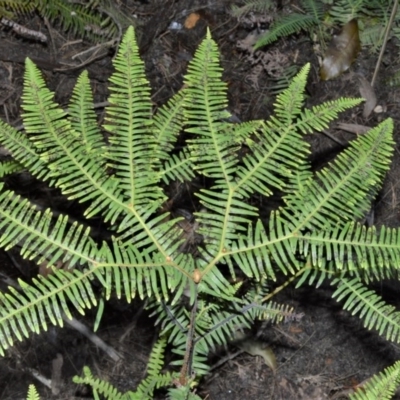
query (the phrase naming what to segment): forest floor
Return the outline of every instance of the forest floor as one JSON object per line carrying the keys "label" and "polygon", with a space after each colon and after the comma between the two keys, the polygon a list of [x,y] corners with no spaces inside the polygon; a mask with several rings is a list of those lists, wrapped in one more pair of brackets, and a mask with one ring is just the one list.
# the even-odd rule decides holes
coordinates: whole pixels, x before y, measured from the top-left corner
{"label": "forest floor", "polygon": [[[360,97],[360,76],[370,82],[379,55],[363,48],[349,71],[330,81],[321,81],[319,77],[319,61],[313,45],[307,33],[300,33],[280,40],[254,54],[248,45],[252,35],[268,23],[268,16],[256,15],[239,18],[232,16],[231,6],[244,4],[237,0],[178,0],[114,1],[136,24],[141,52],[153,90],[154,105],[162,104],[182,86],[182,76],[196,48],[209,28],[220,49],[224,78],[229,84],[229,109],[239,120],[267,119],[271,113],[280,74],[290,65],[301,66],[311,62],[311,71],[307,87],[307,107],[342,97]],[[257,356],[240,353],[232,346],[213,355],[211,362],[216,366],[200,385],[199,394],[208,400],[241,399],[301,400],[344,399],[359,384],[400,358],[400,347],[385,341],[374,331],[367,331],[359,320],[342,310],[341,306],[330,298],[331,288],[324,284],[320,288],[306,287],[296,290],[290,286],[274,300],[293,306],[296,312],[305,316],[297,321],[265,326],[260,338],[271,347],[279,365],[275,373]],[[62,329],[54,327],[12,348],[0,362],[0,399],[24,399],[29,384],[34,383],[44,399],[92,399],[89,391],[72,383],[72,377],[81,373],[83,365],[89,365],[94,374],[113,383],[121,391],[133,389],[144,376],[149,352],[156,337],[152,319],[142,309],[139,300],[129,305],[113,300],[106,305],[104,317],[97,335],[124,357],[117,363],[86,338],[68,325]],[[112,72],[112,58],[116,48],[93,47],[93,42],[82,40],[35,15],[17,21],[29,28],[44,33],[49,39],[47,43],[26,39],[5,28],[0,34],[0,117],[14,126],[21,126],[20,107],[25,57],[30,57],[42,70],[49,88],[55,92],[57,102],[66,107],[78,75],[85,67],[89,72],[96,103],[105,102],[107,97],[107,80]],[[400,226],[400,162],[399,151],[400,89],[385,84],[385,78],[400,66],[398,47],[390,41],[374,89],[380,109],[364,118],[362,105],[342,114],[329,128],[328,134],[316,133],[305,138],[311,143],[313,165],[317,170],[334,158],[357,135],[340,129],[337,123],[349,123],[372,127],[387,117],[394,118],[396,147],[393,163],[378,197],[372,204],[375,225]],[[62,199],[57,191],[43,186],[25,174],[11,179],[6,183],[40,205],[51,207],[55,210],[72,213],[75,205]],[[7,287],[7,279],[29,279],[37,273],[37,266],[20,258],[17,252],[0,253],[1,288]],[[399,305],[399,286],[392,282],[385,282],[376,287],[377,292],[394,305]],[[53,379],[60,373],[58,386],[52,390],[34,377],[34,370],[40,376]],[[89,311],[86,316],[74,316],[91,329],[96,313]],[[296,3],[282,1],[283,7],[294,7]],[[99,108],[99,119],[105,117]]]}

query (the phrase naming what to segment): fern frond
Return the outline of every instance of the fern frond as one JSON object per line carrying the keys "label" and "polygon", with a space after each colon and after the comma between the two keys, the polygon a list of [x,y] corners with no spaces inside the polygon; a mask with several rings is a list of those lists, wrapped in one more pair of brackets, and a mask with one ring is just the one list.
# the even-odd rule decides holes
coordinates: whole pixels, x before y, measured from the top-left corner
{"label": "fern frond", "polygon": [[168,400],[202,400],[201,397],[190,391],[190,386],[182,386],[178,388],[170,388],[168,391]]}
{"label": "fern frond", "polygon": [[40,397],[34,385],[30,384],[29,387],[28,391],[27,400],[40,400]]}
{"label": "fern frond", "polygon": [[183,90],[175,95],[166,105],[159,108],[154,118],[154,129],[156,148],[154,150],[157,158],[156,162],[160,161],[164,164],[158,166],[160,175],[162,180],[167,183],[174,180],[181,181],[190,181],[194,176],[193,165],[190,159],[190,155],[186,146],[177,154],[173,154],[172,151],[174,149],[178,135],[183,128],[185,121],[183,110],[185,98],[185,91]]}
{"label": "fern frond", "polygon": [[246,276],[259,280],[262,275],[266,275],[270,280],[276,280],[276,266],[286,275],[289,271],[294,273],[294,269],[298,269],[300,265],[292,250],[296,248],[297,238],[292,233],[292,227],[282,220],[278,212],[272,212],[270,216],[268,230],[264,227],[263,223],[259,220],[253,225],[249,225],[247,235],[242,235],[238,240],[233,242],[226,255],[232,257],[237,264]]}
{"label": "fern frond", "polygon": [[1,206],[0,211],[1,220],[0,225],[1,232],[0,243],[3,248],[9,249],[18,244],[21,248],[21,254],[27,258],[35,258],[39,263],[46,262],[51,265],[60,260],[68,261],[71,268],[77,264],[83,264],[92,262],[90,255],[95,253],[97,247],[94,241],[89,236],[89,229],[77,223],[72,224],[67,231],[68,217],[61,215],[53,222],[51,210],[40,212],[26,200],[9,191],[3,191],[0,196],[0,202]]}
{"label": "fern frond", "polygon": [[125,395],[119,392],[114,386],[107,382],[97,378],[93,377],[89,367],[85,366],[83,370],[84,377],[74,376],[72,381],[78,384],[90,385],[93,389],[94,394],[95,398],[99,398],[98,395],[100,394],[104,395],[107,399],[120,400],[125,400],[130,399],[139,400],[139,397],[128,397],[129,394]]}
{"label": "fern frond", "polygon": [[301,0],[301,5],[304,10],[306,14],[310,14],[313,15],[316,20],[321,21],[324,15],[325,11],[325,7],[323,3],[317,0]]}
{"label": "fern frond", "polygon": [[97,260],[101,262],[93,271],[106,290],[105,296],[106,300],[110,298],[111,292],[115,292],[119,299],[123,292],[128,302],[138,294],[141,299],[154,297],[161,302],[161,298],[168,299],[171,291],[176,292],[178,296],[184,289],[194,269],[194,261],[192,255],[179,253],[176,258],[165,259],[161,254],[144,252],[132,245],[128,246],[119,246],[119,242],[115,240],[111,248],[104,244],[101,250],[97,252]]}
{"label": "fern frond", "polygon": [[185,147],[184,149],[177,154],[171,154],[169,158],[165,162],[160,172],[160,176],[162,180],[166,183],[168,183],[175,180],[180,181],[191,181],[195,176],[189,150]]}
{"label": "fern frond", "polygon": [[[0,163],[0,179],[11,174],[21,172],[25,169],[23,165],[14,160],[8,160],[10,161],[5,161]],[[0,129],[1,131],[1,127],[0,125]]]}
{"label": "fern frond", "polygon": [[268,32],[260,37],[255,44],[254,49],[258,49],[262,47],[272,43],[280,38],[280,37],[287,36],[300,31],[309,29],[319,23],[318,19],[314,15],[308,14],[293,13],[276,19]]}
{"label": "fern frond", "polygon": [[185,104],[185,113],[188,125],[187,132],[198,135],[198,138],[188,140],[192,160],[196,163],[196,170],[204,176],[216,179],[218,183],[222,182],[226,185],[231,181],[238,161],[236,154],[238,147],[226,131],[227,124],[221,120],[229,114],[225,110],[227,106],[227,86],[222,80],[222,69],[219,64],[219,54],[216,44],[211,39],[211,34],[208,30],[206,38],[198,48],[192,61],[189,65],[185,81],[187,94]]}
{"label": "fern frond", "polygon": [[350,394],[350,400],[391,400],[400,384],[400,361],[398,361],[391,366],[387,367],[384,371],[377,374],[372,377],[368,380],[366,384],[361,387],[354,393]]}
{"label": "fern frond", "polygon": [[98,126],[96,115],[93,106],[94,102],[87,70],[80,75],[73,90],[68,109],[68,117],[71,122],[71,129],[78,135],[83,154],[89,159],[93,160],[99,168],[105,168],[104,145],[102,134]]}
{"label": "fern frond", "polygon": [[22,14],[26,14],[31,12],[34,10],[35,6],[32,1],[28,0],[0,0],[0,17],[13,18],[15,13]]}
{"label": "fern frond", "polygon": [[0,142],[9,150],[16,162],[23,166],[29,170],[36,171],[35,175],[40,178],[49,174],[49,170],[46,163],[40,157],[31,141],[27,137],[25,133],[19,132],[15,129],[2,121],[0,121]]}
{"label": "fern frond", "polygon": [[381,47],[383,40],[386,28],[385,24],[377,23],[379,24],[365,26],[365,29],[360,32],[360,40],[363,46],[369,46],[372,52],[378,52]]}
{"label": "fern frond", "polygon": [[254,12],[262,14],[266,13],[271,11],[275,6],[274,2],[271,0],[246,0],[244,5],[239,7],[240,6],[232,5],[231,8],[231,13],[233,17],[240,18],[250,12]]}
{"label": "fern frond", "polygon": [[[36,66],[28,59],[26,63],[25,84],[23,97],[24,121],[25,128],[32,145],[26,145],[23,150],[33,151],[37,154],[32,158],[35,164],[29,166],[31,171],[42,179],[47,180],[59,187],[70,198],[78,199],[82,202],[92,200],[91,204],[87,212],[90,216],[100,212],[106,212],[106,219],[116,219],[126,206],[121,208],[123,201],[118,181],[107,176],[104,165],[99,168],[100,152],[99,146],[93,143],[97,140],[101,142],[102,138],[99,131],[93,128],[93,120],[88,107],[88,83],[87,76],[83,75],[80,79],[71,101],[72,112],[71,117],[76,127],[84,128],[83,132],[78,132],[73,129],[66,113],[52,100],[53,94],[45,86],[44,80]],[[19,162],[33,163],[29,160],[23,161],[24,155],[22,151],[12,151],[16,146],[15,139],[12,144],[14,147],[10,149]],[[82,151],[82,146],[85,142],[91,149],[89,153]],[[85,117],[76,109],[80,106],[84,107],[83,111],[89,114]],[[42,168],[43,163],[47,164],[47,168]],[[9,136],[14,133],[10,131]]]}
{"label": "fern frond", "polygon": [[104,126],[111,135],[107,156],[111,161],[116,176],[120,181],[120,186],[129,204],[138,212],[142,208],[148,211],[150,205],[152,213],[160,206],[164,198],[160,189],[156,184],[159,178],[154,168],[155,159],[157,155],[154,150],[158,145],[155,141],[155,137],[151,133],[153,123],[149,84],[144,72],[144,64],[140,57],[133,30],[130,26],[120,46],[119,52],[114,60],[115,71],[110,79],[110,90],[111,94],[109,98],[110,105],[106,109],[106,122]]}
{"label": "fern frond", "polygon": [[61,24],[62,28],[67,31],[71,31],[72,33],[95,39],[101,37],[105,38],[115,36],[117,32],[117,28],[111,19],[99,13],[84,5],[63,0],[36,0],[33,1],[35,8],[37,8],[42,16],[52,22],[56,21]]}
{"label": "fern frond", "polygon": [[9,293],[0,293],[0,301],[2,305],[2,314],[0,318],[0,354],[4,357],[4,350],[13,345],[15,338],[22,342],[23,336],[28,337],[30,332],[39,333],[43,330],[47,330],[48,319],[54,325],[63,326],[63,313],[69,318],[72,318],[67,301],[71,302],[76,309],[83,314],[83,309],[97,304],[90,282],[90,273],[81,273],[77,269],[73,271],[55,270],[47,279],[40,276],[30,285],[20,280],[21,292],[10,286]]}
{"label": "fern frond", "polygon": [[346,271],[356,275],[367,281],[381,279],[392,278],[393,268],[400,264],[400,252],[399,248],[400,238],[400,233],[398,229],[387,228],[383,226],[378,230],[374,227],[367,228],[359,224],[353,223],[348,223],[343,226],[339,225],[335,228],[328,231],[316,231],[306,234],[298,236],[299,240],[299,252],[306,257],[310,256],[312,265],[320,268],[324,267],[325,263],[334,262],[336,271]]}
{"label": "fern frond", "polygon": [[330,7],[329,13],[335,23],[336,22],[342,24],[342,25],[353,19],[357,17],[362,10],[366,7],[367,3],[365,0],[339,0],[335,1],[331,8]]}
{"label": "fern frond", "polygon": [[296,121],[300,113],[304,98],[304,89],[310,65],[306,65],[294,79],[288,88],[278,96],[275,102],[275,113],[276,117],[261,125],[260,132],[249,145],[252,153],[243,159],[244,166],[239,166],[237,173],[239,179],[235,189],[243,195],[248,195],[254,192],[267,196],[272,193],[271,188],[291,191],[290,186],[297,186],[299,177],[304,180],[312,176],[307,163],[308,145],[296,131]]}
{"label": "fern frond", "polygon": [[370,290],[357,278],[350,280],[341,277],[331,283],[338,286],[337,290],[333,293],[332,297],[338,301],[345,300],[343,308],[351,312],[352,315],[358,315],[363,321],[364,327],[377,330],[380,336],[386,337],[386,339],[395,342],[400,342],[400,314],[394,306],[388,305],[374,291]]}
{"label": "fern frond", "polygon": [[293,221],[293,215],[299,215],[298,224],[299,229],[326,229],[333,223],[341,225],[350,220],[362,218],[369,209],[371,200],[376,194],[382,179],[389,166],[389,160],[393,151],[393,143],[392,134],[393,124],[391,120],[386,121],[351,143],[349,147],[339,155],[332,165],[317,173],[316,178],[305,185],[302,190],[286,197],[287,207],[282,212],[289,220]]}
{"label": "fern frond", "polygon": [[178,378],[179,374],[170,372],[162,373],[161,372],[164,362],[164,355],[167,342],[164,338],[160,338],[156,344],[154,345],[148,360],[147,369],[148,375],[140,384],[134,394],[136,396],[142,400],[151,400],[154,396],[154,390],[163,387],[167,387],[173,385],[173,381]]}
{"label": "fern frond", "polygon": [[183,107],[185,99],[185,91],[179,91],[164,105],[159,108],[153,120],[154,125],[155,147],[155,151],[159,160],[167,162],[170,156],[170,152],[174,149],[176,140],[178,135],[182,129],[185,122]]}

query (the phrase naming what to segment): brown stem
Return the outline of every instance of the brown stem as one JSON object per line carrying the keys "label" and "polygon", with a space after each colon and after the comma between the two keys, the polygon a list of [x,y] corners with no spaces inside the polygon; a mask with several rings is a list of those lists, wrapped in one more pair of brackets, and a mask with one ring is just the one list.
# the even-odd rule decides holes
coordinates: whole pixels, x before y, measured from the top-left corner
{"label": "brown stem", "polygon": [[193,342],[195,331],[196,315],[197,311],[198,299],[198,294],[197,283],[195,286],[195,297],[191,312],[189,330],[188,330],[186,347],[186,351],[184,357],[183,363],[180,374],[179,382],[181,386],[186,386],[188,381],[188,376],[192,375],[192,368]]}

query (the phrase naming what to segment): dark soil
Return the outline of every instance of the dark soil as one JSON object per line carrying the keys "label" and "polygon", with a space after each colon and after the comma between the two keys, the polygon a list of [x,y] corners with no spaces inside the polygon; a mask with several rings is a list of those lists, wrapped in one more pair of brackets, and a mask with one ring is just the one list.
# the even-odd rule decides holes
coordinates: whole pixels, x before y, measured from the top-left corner
{"label": "dark soil", "polygon": [[[260,69],[253,56],[244,50],[243,40],[259,26],[268,22],[268,16],[255,16],[252,20],[240,21],[230,14],[232,4],[242,5],[241,1],[215,0],[151,0],[147,1],[113,0],[137,26],[140,48],[152,87],[154,105],[162,104],[182,86],[182,76],[195,50],[209,28],[221,51],[225,79],[229,85],[230,111],[241,121],[266,118],[270,115],[275,95],[274,87],[283,67],[311,62],[311,72],[307,89],[309,106],[344,96],[359,97],[359,74],[370,82],[378,56],[363,49],[350,71],[331,81],[323,82],[318,77],[318,58],[306,33],[296,35],[280,40],[262,51],[271,52],[273,60],[266,69]],[[308,286],[298,290],[290,287],[274,300],[294,306],[296,314],[305,314],[297,321],[258,327],[260,338],[273,349],[279,365],[275,375],[261,358],[241,353],[234,346],[218,351],[212,359],[216,366],[199,387],[200,395],[210,400],[237,399],[345,399],[352,389],[399,358],[399,348],[362,327],[360,320],[352,317],[330,298],[331,288],[323,285],[317,289]],[[34,383],[44,399],[91,399],[90,391],[71,382],[72,375],[81,374],[83,365],[89,365],[94,374],[113,383],[120,391],[133,390],[145,375],[148,354],[156,338],[153,322],[143,311],[139,300],[130,305],[113,300],[107,304],[98,336],[125,357],[120,362],[113,361],[85,337],[70,327],[60,328],[50,327],[48,331],[16,345],[0,361],[0,399],[25,399],[29,383]],[[50,41],[45,44],[21,37],[8,30],[0,31],[0,117],[14,126],[21,125],[20,108],[25,57],[30,57],[42,70],[49,88],[55,92],[57,101],[65,108],[78,75],[84,68],[88,69],[97,104],[107,99],[107,80],[111,73],[115,46],[75,56],[95,45],[44,21],[37,14],[17,21],[27,27],[46,34]],[[338,129],[337,122],[374,126],[384,118],[393,117],[395,124],[396,148],[392,167],[372,208],[375,225],[400,226],[400,160],[398,148],[398,130],[400,89],[385,86],[384,79],[399,65],[398,48],[390,41],[374,89],[382,111],[363,118],[363,105],[345,113],[329,128],[328,135],[316,133],[306,138],[311,143],[313,164],[317,170],[334,158],[357,135]],[[37,203],[79,217],[79,209],[62,199],[58,191],[49,189],[23,173],[7,183]],[[16,252],[0,253],[2,289],[7,287],[10,279],[29,279],[37,273],[37,266],[21,259]],[[56,379],[53,361],[63,359],[57,395],[34,377],[34,370],[47,379]],[[384,282],[376,290],[394,305],[398,305],[399,286],[392,282]],[[91,328],[95,319],[95,311],[76,318]],[[185,28],[184,23],[192,12],[200,16],[195,27]],[[177,29],[171,29],[171,23],[183,24]],[[98,108],[99,119],[103,118],[103,108]]]}

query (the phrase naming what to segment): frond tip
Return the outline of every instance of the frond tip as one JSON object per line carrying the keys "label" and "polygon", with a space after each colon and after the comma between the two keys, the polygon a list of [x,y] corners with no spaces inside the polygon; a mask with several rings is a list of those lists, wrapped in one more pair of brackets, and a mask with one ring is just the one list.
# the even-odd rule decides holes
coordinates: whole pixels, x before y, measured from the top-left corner
{"label": "frond tip", "polygon": [[400,361],[397,361],[396,363],[388,367],[383,371],[369,379],[366,384],[357,389],[355,393],[350,394],[350,400],[391,400],[393,397],[397,388],[400,386]]}

